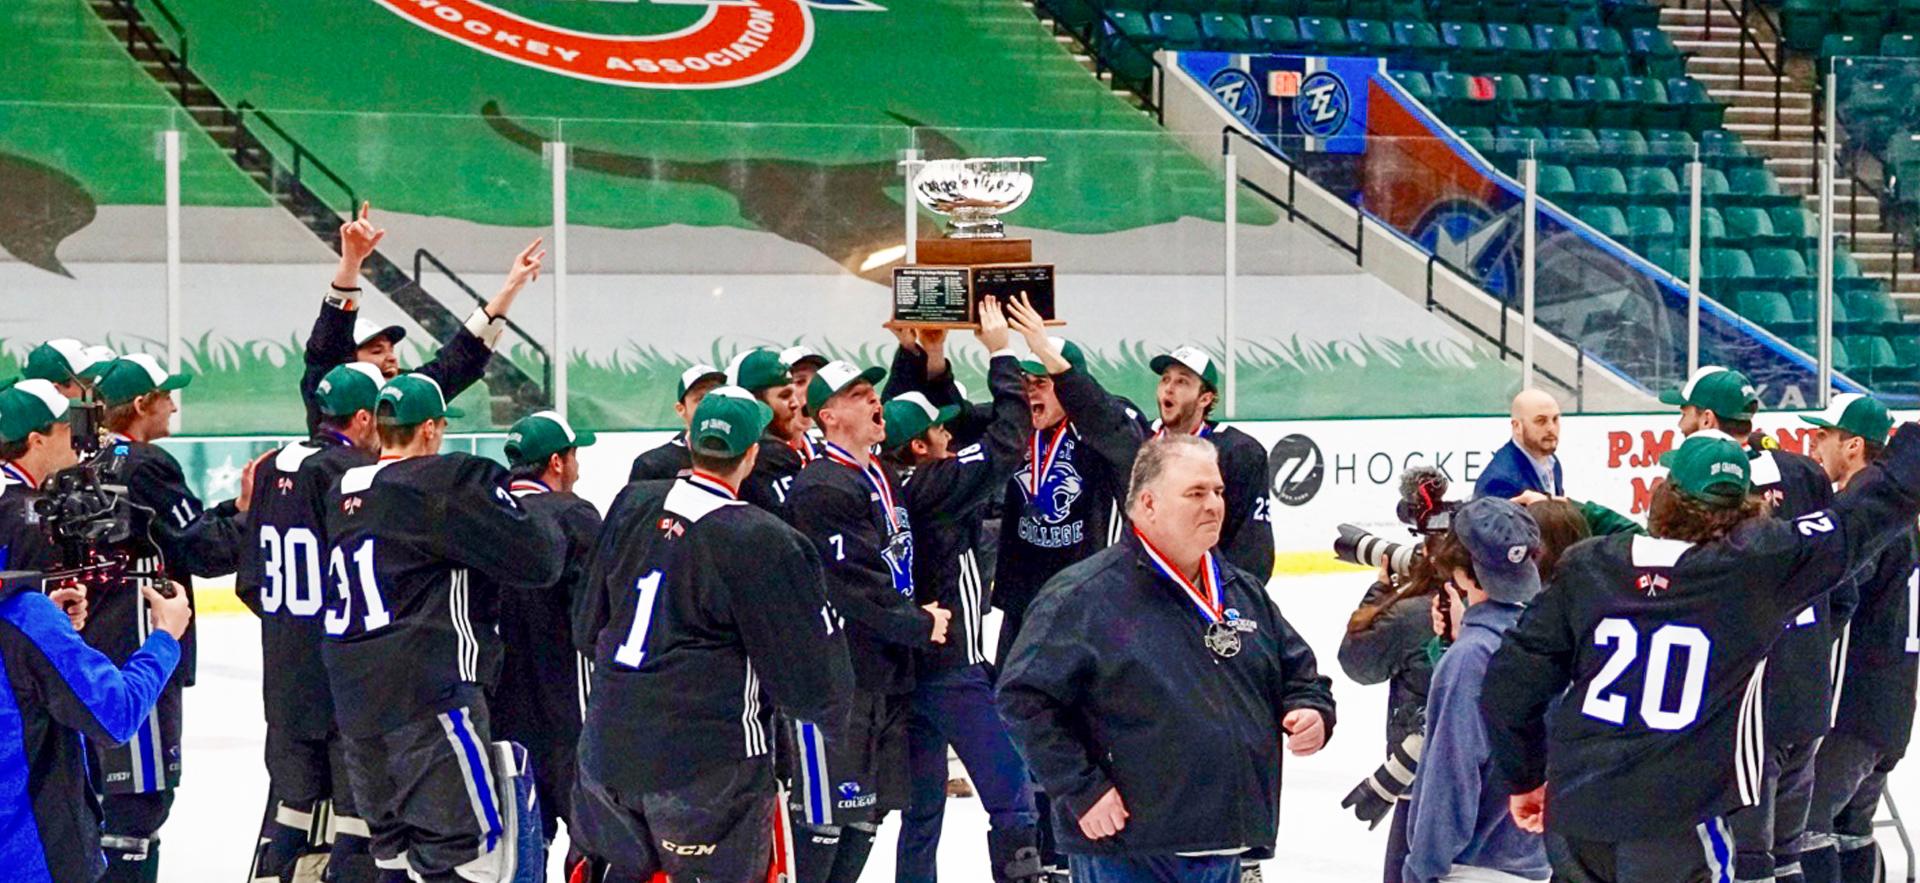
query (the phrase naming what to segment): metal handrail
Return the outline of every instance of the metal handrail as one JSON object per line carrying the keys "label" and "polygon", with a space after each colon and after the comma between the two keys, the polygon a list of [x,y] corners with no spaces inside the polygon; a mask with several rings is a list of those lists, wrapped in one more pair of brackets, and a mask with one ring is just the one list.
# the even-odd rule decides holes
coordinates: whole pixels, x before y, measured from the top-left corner
{"label": "metal handrail", "polygon": [[[477,305],[484,307],[487,301],[460,277],[446,264],[426,249],[420,248],[415,251],[413,265],[413,281],[424,289],[423,263],[429,263],[449,279]],[[541,357],[543,369],[542,386],[545,400],[552,401],[553,357],[549,351],[519,325],[510,318],[503,319],[504,325],[527,343]]]}
{"label": "metal handrail", "polygon": [[[1364,267],[1364,250],[1366,213],[1357,205],[1351,206],[1355,213],[1355,235],[1351,243],[1316,220],[1299,212],[1296,205],[1299,167],[1273,146],[1228,124],[1221,129],[1223,156],[1229,149],[1234,137],[1282,160],[1288,171],[1288,196],[1283,198],[1242,176],[1237,183],[1286,212],[1290,221],[1302,221],[1343,251],[1354,256],[1357,265]],[[1497,337],[1437,300],[1434,269],[1436,265],[1445,267],[1460,278],[1471,280],[1473,276],[1427,249],[1426,284],[1426,306],[1429,312],[1441,312],[1497,348],[1502,360],[1521,354],[1507,341],[1509,316],[1516,309],[1504,298],[1494,298],[1501,311],[1501,323]],[[1536,329],[1570,346],[1575,352],[1575,379],[1570,382],[1536,365],[1536,373],[1573,394],[1577,411],[1584,406],[1585,350],[1573,338],[1547,326],[1535,325]]]}
{"label": "metal handrail", "polygon": [[1120,28],[1103,4],[1094,9],[1096,15],[1082,32],[1066,24],[1063,16],[1054,4],[1056,0],[1035,0],[1038,7],[1043,8],[1051,15],[1055,33],[1070,35],[1083,45],[1094,62],[1096,77],[1100,72],[1121,73],[1104,56],[1099,38],[1104,35],[1099,32],[1099,27],[1104,26],[1132,50],[1145,57],[1152,67],[1148,83],[1130,83],[1119,77],[1114,78],[1143,102],[1158,122],[1164,123],[1164,110],[1161,104],[1159,90],[1165,79],[1165,71],[1155,53],[1155,47],[1141,42]]}
{"label": "metal handrail", "polygon": [[247,130],[246,118],[249,113],[279,137],[293,152],[291,170],[294,180],[304,182],[303,171],[306,166],[310,166],[334,184],[347,198],[347,213],[351,214],[360,202],[353,188],[311,151],[264,112],[248,101],[243,101],[234,107],[233,116],[236,126]]}
{"label": "metal handrail", "polygon": [[[1746,85],[1747,62],[1750,49],[1775,79],[1773,138],[1781,139],[1783,128],[1782,107],[1786,74],[1783,36],[1779,24],[1770,17],[1767,9],[1748,0],[1740,0],[1740,6],[1736,9],[1730,0],[1717,0],[1723,8],[1738,19],[1740,34],[1740,50],[1737,81],[1738,86],[1744,90]],[[1757,18],[1767,23],[1773,33],[1774,53],[1768,53],[1751,21],[1757,12]],[[1712,16],[1710,7],[1705,7],[1705,34],[1711,39]]]}
{"label": "metal handrail", "polygon": [[174,50],[142,30],[146,18],[139,12],[135,0],[110,0],[127,24],[127,47],[129,55],[138,59],[138,46],[145,45],[177,84],[181,105],[190,105],[189,96],[193,85],[187,66],[188,39],[184,28],[170,10],[156,0],[148,0],[173,29],[179,42],[178,51]]}

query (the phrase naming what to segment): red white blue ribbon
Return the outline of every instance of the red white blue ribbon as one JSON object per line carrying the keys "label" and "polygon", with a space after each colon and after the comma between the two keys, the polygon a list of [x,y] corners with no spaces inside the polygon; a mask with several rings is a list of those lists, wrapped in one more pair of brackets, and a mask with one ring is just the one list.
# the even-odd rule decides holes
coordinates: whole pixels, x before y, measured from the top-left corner
{"label": "red white blue ribbon", "polygon": [[[1212,427],[1203,420],[1197,426],[1189,435],[1203,438],[1209,436]],[[1156,421],[1154,435],[1156,438],[1166,435],[1167,431],[1165,425],[1162,421]]]}
{"label": "red white blue ribbon", "polygon": [[0,472],[17,482],[31,488],[36,488],[37,485],[24,469],[15,463],[10,462],[0,462]]}
{"label": "red white blue ribbon", "polygon": [[1071,427],[1070,422],[1064,420],[1055,432],[1051,441],[1045,445],[1044,460],[1042,453],[1042,438],[1044,430],[1035,430],[1030,442],[1030,451],[1031,473],[1029,479],[1030,498],[1038,498],[1046,478],[1059,456],[1062,445]]}
{"label": "red white blue ribbon", "polygon": [[803,467],[820,456],[810,438],[802,437],[798,443],[788,442],[788,446],[799,458]]}
{"label": "red white blue ribbon", "polygon": [[510,485],[509,492],[516,496],[533,493],[544,493],[551,492],[551,487],[539,480],[528,478],[519,478],[513,480]]}
{"label": "red white blue ribbon", "polygon": [[696,469],[686,476],[684,480],[691,485],[729,500],[738,500],[737,491],[718,477]]}
{"label": "red white blue ribbon", "polygon": [[1177,585],[1198,611],[1202,619],[1210,624],[1226,621],[1224,592],[1217,563],[1211,551],[1202,556],[1201,585],[1197,586],[1183,574],[1135,527],[1130,527],[1156,569]]}
{"label": "red white blue ribbon", "polygon": [[891,533],[897,533],[901,529],[895,507],[894,493],[883,469],[870,458],[864,466],[837,444],[829,441],[824,443],[824,456],[834,462],[861,472],[878,495]]}

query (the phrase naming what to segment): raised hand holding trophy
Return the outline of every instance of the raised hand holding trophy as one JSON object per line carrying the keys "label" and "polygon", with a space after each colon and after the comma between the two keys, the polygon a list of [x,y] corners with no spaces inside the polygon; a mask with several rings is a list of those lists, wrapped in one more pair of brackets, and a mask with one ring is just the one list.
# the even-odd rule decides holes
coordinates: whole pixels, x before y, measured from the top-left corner
{"label": "raised hand holding trophy", "polygon": [[920,165],[913,177],[912,193],[924,207],[949,219],[944,238],[919,240],[915,263],[894,269],[892,328],[978,328],[979,300],[989,295],[1005,303],[1022,292],[1049,324],[1059,324],[1054,311],[1054,266],[1032,263],[1031,239],[1007,239],[1000,216],[1022,205],[1033,191],[1032,167],[1046,160],[1042,157],[1007,157],[930,161]]}

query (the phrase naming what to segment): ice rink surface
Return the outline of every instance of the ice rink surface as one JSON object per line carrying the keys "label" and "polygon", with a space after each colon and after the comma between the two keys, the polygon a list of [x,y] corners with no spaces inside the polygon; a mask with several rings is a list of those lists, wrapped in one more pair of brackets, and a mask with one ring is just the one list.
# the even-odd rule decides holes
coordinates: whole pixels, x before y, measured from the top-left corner
{"label": "ice rink surface", "polygon": [[[201,656],[198,685],[187,691],[183,783],[163,838],[161,879],[167,883],[242,883],[265,801],[258,627],[248,614],[205,616],[200,625]],[[1379,880],[1386,825],[1370,831],[1339,805],[1345,794],[1383,760],[1386,686],[1360,686],[1342,676],[1335,657],[1347,618],[1369,582],[1369,574],[1355,573],[1278,578],[1269,586],[1283,614],[1307,638],[1334,684],[1339,718],[1332,742],[1315,757],[1286,759],[1278,856],[1264,867],[1265,880],[1281,883],[1350,883]],[[946,831],[940,854],[941,879],[977,883],[990,880],[985,854],[986,817],[975,798],[949,800]],[[878,882],[892,879],[896,815],[882,831],[864,879]],[[1908,762],[1893,775],[1894,795],[1920,795],[1920,762]],[[1891,863],[1889,880],[1902,880],[1906,864],[1892,831],[1880,832]]]}

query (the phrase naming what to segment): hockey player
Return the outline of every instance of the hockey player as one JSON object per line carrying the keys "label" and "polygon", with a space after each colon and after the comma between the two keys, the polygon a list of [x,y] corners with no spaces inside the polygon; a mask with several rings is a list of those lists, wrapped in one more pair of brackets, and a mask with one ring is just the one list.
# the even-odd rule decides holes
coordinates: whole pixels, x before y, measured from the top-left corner
{"label": "hockey player", "polygon": [[766,428],[754,470],[740,488],[741,499],[791,522],[790,495],[794,480],[805,465],[816,457],[813,445],[806,435],[806,421],[802,412],[802,394],[796,392],[789,372],[777,352],[756,348],[737,355],[727,368],[727,383],[744,389],[771,409],[773,416]]}
{"label": "hockey player", "polygon": [[946,641],[951,612],[934,602],[919,606],[914,581],[914,544],[908,512],[900,497],[898,481],[869,452],[886,439],[883,411],[875,386],[886,373],[880,368],[859,369],[837,360],[822,367],[811,380],[806,406],[825,434],[825,455],[800,472],[791,496],[793,523],[814,545],[824,565],[828,600],[848,620],[847,640],[856,686],[847,739],[820,752],[807,738],[804,726],[794,727],[795,759],[824,752],[827,768],[822,774],[802,763],[803,788],[795,794],[797,879],[849,883],[858,879],[884,814],[907,807],[906,730],[915,652]]}
{"label": "hockey player", "polygon": [[752,471],[772,411],[738,386],[711,391],[696,408],[688,438],[694,471],[678,481],[637,483],[605,528],[602,547],[610,552],[595,565],[575,620],[574,645],[595,659],[574,802],[574,837],[599,863],[613,865],[605,880],[632,883],[662,872],[673,879],[755,882],[769,878],[778,805],[772,761],[775,704],[802,722],[811,745],[841,741],[853,680],[838,616],[827,604],[819,560],[811,543],[771,514],[741,501],[735,491]]}
{"label": "hockey player", "polygon": [[[1734,880],[1759,881],[1798,873],[1797,841],[1805,830],[1808,803],[1813,793],[1813,755],[1829,723],[1829,657],[1837,626],[1847,618],[1858,594],[1845,580],[1833,592],[1818,597],[1793,619],[1770,653],[1764,675],[1765,732],[1768,742],[1756,805],[1731,812],[1727,820],[1736,844]],[[1662,402],[1680,407],[1679,429],[1687,437],[1701,431],[1719,431],[1738,441],[1748,439],[1759,403],[1755,388],[1742,373],[1718,366],[1703,366],[1682,387],[1662,393]],[[1828,507],[1832,498],[1832,483],[1814,460],[1792,452],[1756,448],[1749,450],[1752,490],[1764,500],[1771,515],[1788,520]]]}
{"label": "hockey player", "polygon": [[1153,425],[1155,434],[1190,434],[1206,438],[1220,449],[1220,468],[1226,484],[1227,519],[1222,531],[1220,550],[1229,562],[1264,581],[1272,578],[1274,562],[1274,538],[1268,513],[1268,461],[1266,449],[1239,429],[1222,426],[1210,417],[1220,395],[1220,370],[1212,358],[1199,347],[1184,346],[1155,357],[1149,365],[1160,378],[1157,391],[1160,418]]}
{"label": "hockey player", "polygon": [[1025,465],[1008,482],[995,581],[995,603],[1004,613],[998,646],[1011,647],[1018,634],[1026,607],[1040,587],[1058,572],[1108,546],[1117,539],[1125,524],[1120,506],[1135,453],[1145,437],[1139,421],[1122,400],[1106,392],[1088,371],[1084,355],[1076,344],[1046,335],[1044,321],[1023,297],[1005,304],[1010,327],[1024,338],[1032,356],[1023,362],[1031,436]]}
{"label": "hockey player", "polygon": [[944,364],[944,332],[923,335],[919,344],[928,361],[943,368],[925,389],[900,395],[885,403],[885,458],[900,469],[899,491],[913,527],[915,593],[954,612],[949,641],[919,651],[908,731],[909,805],[904,814],[896,865],[896,880],[933,882],[946,800],[948,745],[952,745],[974,782],[991,824],[987,845],[991,872],[995,881],[1028,880],[1040,874],[1031,778],[994,706],[993,677],[985,652],[981,618],[989,601],[977,556],[984,508],[1020,463],[1026,402],[1006,320],[995,298],[982,300],[977,338],[988,351],[993,416],[982,441],[961,448],[948,428],[966,406]]}
{"label": "hockey player", "polygon": [[1787,623],[1849,570],[1879,554],[1920,514],[1920,427],[1906,427],[1894,442],[1884,469],[1871,469],[1831,508],[1789,522],[1759,517],[1762,504],[1749,496],[1749,460],[1739,444],[1718,432],[1699,432],[1661,459],[1670,473],[1654,492],[1647,537],[1618,534],[1575,546],[1560,560],[1554,585],[1529,608],[1492,660],[1482,701],[1498,779],[1512,792],[1515,820],[1525,830],[1542,831],[1543,812],[1565,847],[1554,859],[1556,878],[1572,881],[1681,881],[1726,875],[1733,848],[1723,815],[1758,801],[1764,766],[1762,662]]}
{"label": "hockey player", "polygon": [[0,392],[0,570],[43,571],[55,565],[56,551],[42,528],[41,517],[33,511],[33,501],[40,498],[41,483],[50,475],[78,463],[69,422],[70,401],[49,381],[27,378]]}
{"label": "hockey player", "polygon": [[252,871],[254,881],[317,881],[323,870],[331,883],[360,883],[376,879],[366,825],[353,802],[322,656],[323,606],[334,589],[326,574],[328,495],[347,470],[375,463],[380,446],[374,415],[383,378],[371,364],[354,362],[334,367],[315,388],[321,423],[311,438],[282,447],[259,462],[252,475],[251,542],[243,552],[236,577],[237,595],[261,620],[263,700],[267,725],[266,758],[270,782],[269,802]]}
{"label": "hockey player", "polygon": [[[687,433],[683,431],[667,442],[636,456],[629,477],[630,482],[674,479],[690,474],[691,463],[686,444]],[[695,364],[683,371],[678,382],[674,410],[683,423],[689,426],[699,403],[710,390],[726,383],[726,374],[710,365]]]}
{"label": "hockey player", "polygon": [[[370,222],[370,204],[362,203],[358,217],[341,226],[338,235],[341,259],[305,347],[301,394],[307,410],[308,432],[315,432],[322,417],[315,392],[322,377],[335,366],[354,360],[371,364],[390,380],[401,372],[397,347],[407,332],[400,326],[382,326],[360,317],[360,277],[363,265],[387,233]],[[537,279],[545,253],[538,238],[515,257],[503,287],[485,305],[475,310],[443,345],[432,360],[417,370],[433,378],[451,400],[481,378],[507,322],[505,316],[526,284]]]}
{"label": "hockey player", "polygon": [[[1802,865],[1806,883],[1869,883],[1885,875],[1872,826],[1887,776],[1906,751],[1911,734],[1920,664],[1920,640],[1914,633],[1913,593],[1918,586],[1914,525],[1909,518],[1896,541],[1851,578],[1861,602],[1838,635],[1832,732],[1820,744],[1815,762]],[[1835,396],[1823,415],[1801,418],[1819,428],[1814,451],[1825,472],[1840,488],[1841,500],[1868,490],[1864,470],[1886,454],[1884,442],[1892,421],[1884,404],[1869,396],[1846,394]],[[1801,688],[1825,697],[1824,683]]]}
{"label": "hockey player", "polygon": [[[129,501],[151,512],[151,530],[166,577],[185,586],[191,602],[194,576],[211,577],[234,572],[241,547],[250,541],[243,529],[248,490],[244,476],[239,497],[207,511],[186,484],[183,470],[171,454],[152,443],[170,434],[169,423],[177,408],[170,394],[188,385],[191,376],[170,374],[150,355],[122,356],[103,372],[94,390],[107,409],[103,422],[113,438],[97,459],[103,483],[125,485]],[[94,743],[92,772],[98,777],[106,822],[103,843],[109,859],[108,881],[150,881],[158,871],[158,830],[169,815],[181,763],[182,689],[192,684],[196,666],[197,632],[190,624],[182,641],[181,660],[154,710],[133,740],[117,748]],[[89,621],[83,637],[117,663],[122,665],[152,632],[143,598],[130,586],[91,593]]]}
{"label": "hockey player", "polygon": [[556,523],[565,542],[558,551],[562,564],[558,581],[533,591],[502,592],[500,599],[500,635],[506,649],[499,684],[490,697],[497,737],[524,745],[531,755],[547,843],[558,834],[557,821],[569,820],[576,748],[585,711],[590,657],[573,651],[570,617],[585,589],[590,553],[603,526],[597,509],[572,491],[580,478],[579,449],[594,444],[594,433],[575,429],[557,412],[542,411],[521,419],[508,430],[505,450],[512,472],[511,493],[523,507]]}
{"label": "hockey player", "polygon": [[512,854],[504,848],[517,800],[504,800],[496,787],[485,689],[494,681],[501,659],[493,592],[529,591],[552,585],[560,576],[559,533],[549,519],[533,516],[509,494],[506,471],[491,461],[460,453],[438,455],[450,410],[432,377],[416,373],[393,378],[382,389],[375,414],[383,452],[378,463],[345,471],[330,498],[327,515],[329,593],[322,650],[355,803],[370,827],[373,854],[381,868],[404,869],[422,881],[505,880]]}

